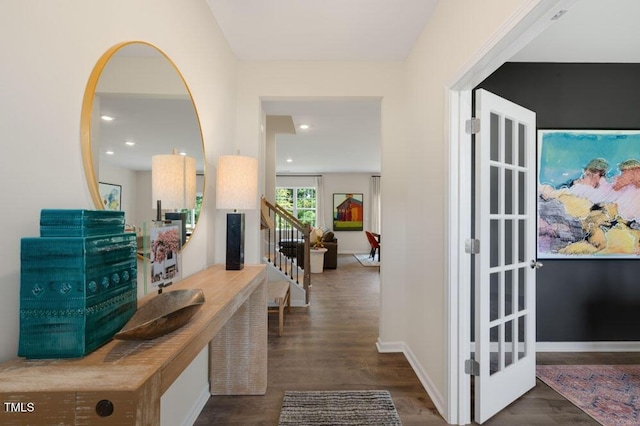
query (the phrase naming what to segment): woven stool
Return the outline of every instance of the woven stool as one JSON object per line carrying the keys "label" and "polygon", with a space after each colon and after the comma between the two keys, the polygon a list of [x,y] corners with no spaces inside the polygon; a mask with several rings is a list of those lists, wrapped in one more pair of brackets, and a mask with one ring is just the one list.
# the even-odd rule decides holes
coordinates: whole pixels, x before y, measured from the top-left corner
{"label": "woven stool", "polygon": [[[279,336],[281,336],[283,332],[284,322],[284,308],[286,303],[288,312],[290,309],[290,283],[286,281],[276,281],[272,282],[268,282],[268,300],[269,304],[268,309],[269,314],[277,312],[279,315]],[[272,302],[278,305],[276,306],[271,306]]]}

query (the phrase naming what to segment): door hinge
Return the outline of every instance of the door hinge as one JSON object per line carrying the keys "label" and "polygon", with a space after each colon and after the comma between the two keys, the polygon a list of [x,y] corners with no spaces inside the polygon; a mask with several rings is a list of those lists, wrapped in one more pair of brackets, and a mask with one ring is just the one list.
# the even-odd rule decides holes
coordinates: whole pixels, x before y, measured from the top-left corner
{"label": "door hinge", "polygon": [[476,134],[480,132],[480,119],[476,118],[472,118],[470,119],[465,121],[465,132],[468,134]]}
{"label": "door hinge", "polygon": [[479,376],[480,374],[480,366],[478,362],[473,359],[467,359],[469,360],[465,360],[465,374],[467,374],[475,376]]}
{"label": "door hinge", "polygon": [[480,250],[480,241],[477,239],[469,239],[465,240],[465,253],[470,254],[478,254]]}

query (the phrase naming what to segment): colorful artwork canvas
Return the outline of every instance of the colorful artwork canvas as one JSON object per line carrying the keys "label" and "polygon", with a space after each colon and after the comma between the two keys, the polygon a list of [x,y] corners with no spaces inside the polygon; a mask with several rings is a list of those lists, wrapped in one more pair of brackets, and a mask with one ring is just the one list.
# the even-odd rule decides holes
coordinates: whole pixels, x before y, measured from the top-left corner
{"label": "colorful artwork canvas", "polygon": [[640,131],[566,130],[539,130],[538,137],[539,172],[538,177],[538,258],[619,258],[640,256]]}
{"label": "colorful artwork canvas", "polygon": [[99,191],[103,206],[105,210],[121,210],[121,195],[122,189],[121,185],[99,182]]}
{"label": "colorful artwork canvas", "polygon": [[363,226],[364,211],[363,202],[363,193],[333,193],[333,227],[334,231],[363,231]]}

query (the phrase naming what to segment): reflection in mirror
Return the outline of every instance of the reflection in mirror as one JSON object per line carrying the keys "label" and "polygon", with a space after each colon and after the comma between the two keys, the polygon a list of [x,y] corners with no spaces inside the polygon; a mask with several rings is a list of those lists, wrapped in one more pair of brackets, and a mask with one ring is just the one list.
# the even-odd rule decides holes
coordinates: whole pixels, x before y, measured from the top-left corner
{"label": "reflection in mirror", "polygon": [[[145,43],[127,43],[112,47],[98,62],[87,85],[82,114],[82,140],[85,171],[92,196],[96,208],[111,208],[123,210],[128,228],[140,233],[144,222],[156,219],[156,201],[152,199],[152,183],[151,174],[152,156],[160,154],[170,154],[176,150],[180,154],[195,158],[196,168],[196,201],[194,209],[181,211],[186,214],[186,241],[195,229],[199,215],[204,187],[204,164],[203,146],[199,122],[188,88],[173,63],[158,49]],[[176,210],[163,212],[169,216],[175,216]]]}

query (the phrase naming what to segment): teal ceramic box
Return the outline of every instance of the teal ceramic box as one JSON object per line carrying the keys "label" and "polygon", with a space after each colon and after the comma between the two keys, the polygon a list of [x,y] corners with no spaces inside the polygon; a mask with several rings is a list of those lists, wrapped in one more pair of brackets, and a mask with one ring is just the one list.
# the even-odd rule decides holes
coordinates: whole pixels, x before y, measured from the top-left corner
{"label": "teal ceramic box", "polygon": [[88,354],[111,339],[116,332],[120,330],[135,312],[137,305],[137,280],[136,235],[132,233],[119,233],[110,235],[87,237],[65,237],[25,238],[21,239],[20,334],[18,355],[28,358],[57,358],[78,357]]}
{"label": "teal ceramic box", "polygon": [[124,211],[94,210],[68,209],[42,209],[40,216],[40,237],[58,237],[62,236],[67,237],[80,237],[124,233],[125,221]]}

